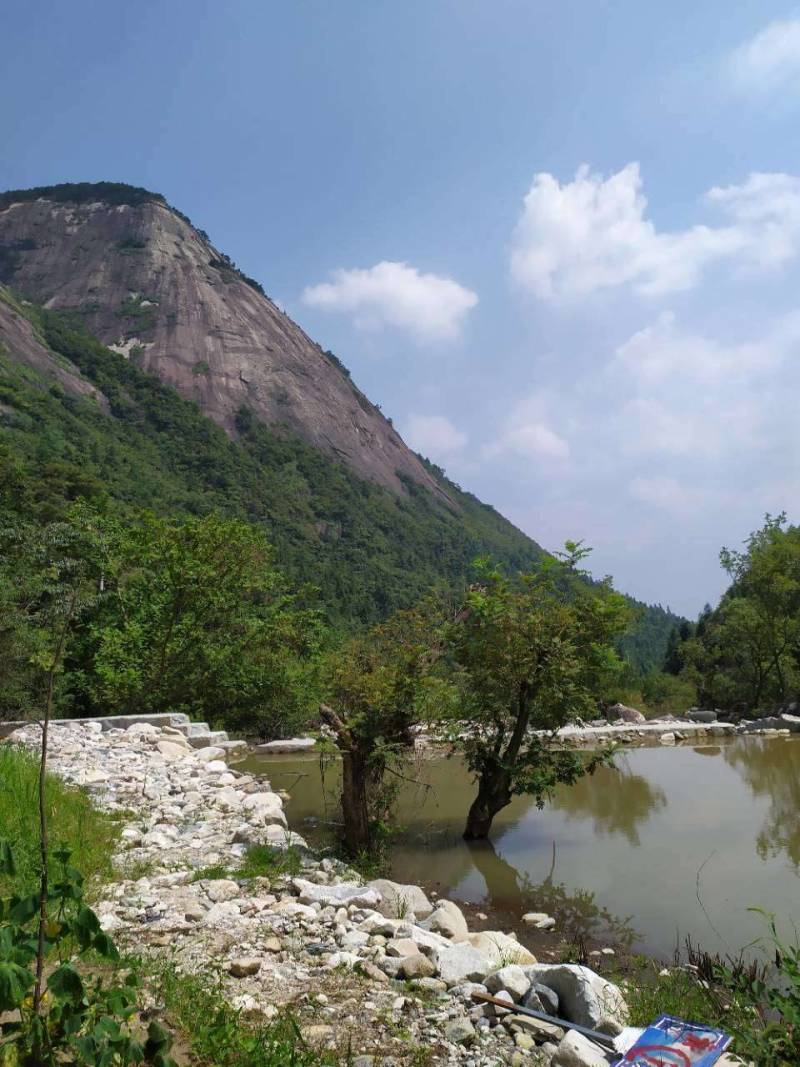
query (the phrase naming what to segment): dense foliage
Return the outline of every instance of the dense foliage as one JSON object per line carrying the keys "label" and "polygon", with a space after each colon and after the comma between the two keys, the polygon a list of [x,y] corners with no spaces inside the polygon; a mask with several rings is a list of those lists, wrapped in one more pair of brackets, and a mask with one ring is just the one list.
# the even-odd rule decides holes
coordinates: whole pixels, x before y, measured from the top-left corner
{"label": "dense foliage", "polygon": [[669,639],[664,669],[695,685],[702,705],[740,713],[757,713],[776,709],[800,699],[800,527],[788,525],[785,516],[766,516],[763,527],[750,535],[742,551],[724,548],[720,554],[721,563],[732,582],[716,610],[706,607],[695,625],[680,627]]}
{"label": "dense foliage", "polygon": [[576,566],[586,551],[569,542],[564,562],[548,561],[536,571],[512,579],[484,565],[446,633],[446,643],[453,662],[458,696],[453,744],[461,750],[478,783],[478,794],[469,812],[465,834],[469,839],[487,837],[494,816],[518,794],[531,794],[540,807],[558,783],[574,783],[583,773],[590,773],[608,757],[602,750],[588,759],[556,744],[556,731],[579,715],[594,717],[600,700],[621,664],[612,644],[625,625],[625,600],[607,584],[596,587],[584,582]]}
{"label": "dense foliage", "polygon": [[0,210],[6,209],[10,204],[45,199],[57,202],[80,203],[89,203],[101,201],[109,204],[135,206],[148,202],[155,202],[167,205],[163,195],[135,186],[124,183],[103,181],[97,182],[65,183],[7,191],[0,194]]}
{"label": "dense foliage", "polygon": [[[61,644],[54,704],[63,713],[86,714],[182,711],[233,726],[252,734],[273,736],[306,721],[314,708],[313,661],[321,636],[318,612],[302,606],[273,565],[271,551],[263,535],[253,525],[215,515],[169,522],[144,512],[135,522],[123,522],[79,503],[61,519],[39,526],[10,521],[0,534],[0,598],[6,609],[0,633],[6,652],[0,671],[4,686],[3,711],[12,718],[42,704],[43,662],[50,662],[55,640]],[[69,622],[67,630],[52,620],[57,611]]]}
{"label": "dense foliage", "polygon": [[[75,499],[98,501],[110,497],[122,518],[146,507],[163,516],[203,515],[215,511],[254,523],[267,534],[281,568],[293,585],[315,584],[330,623],[338,630],[373,624],[418,601],[438,581],[461,583],[476,555],[488,554],[511,572],[534,567],[543,555],[538,546],[489,507],[447,480],[434,465],[428,466],[453,502],[452,508],[416,483],[407,482],[407,494],[401,497],[357,477],[296,437],[264,427],[246,408],[239,413],[239,439],[233,442],[193,404],[55,314],[17,306],[35,321],[42,337],[58,357],[76,366],[109,399],[111,418],[93,400],[73,398],[0,351],[0,493],[5,506],[39,521],[55,518]],[[669,629],[676,617],[638,604],[632,635],[622,637],[638,667],[661,662]]]}
{"label": "dense foliage", "polygon": [[332,706],[323,703],[320,712],[342,759],[342,805],[344,845],[352,857],[375,852],[388,828],[388,818],[396,791],[386,777],[397,772],[413,743],[412,727],[419,721],[422,701],[431,664],[437,657],[433,627],[424,609],[403,612],[366,633],[353,637],[331,657],[324,678],[326,696]]}
{"label": "dense foliage", "polygon": [[[140,1041],[129,1026],[137,1010],[137,989],[134,977],[117,973],[110,982],[100,971],[92,975],[74,964],[95,957],[111,962],[119,959],[113,940],[102,930],[97,915],[84,901],[82,874],[71,865],[69,849],[61,848],[54,855],[60,872],[48,891],[41,952],[48,963],[45,994],[40,997],[36,930],[39,924],[39,894],[15,894],[0,901],[0,1063],[9,1067],[49,1067],[69,1063],[79,1067],[103,1067],[109,1065],[149,1064],[153,1067],[177,1067],[169,1052],[172,1039],[158,1023],[151,1023],[146,1039]],[[0,878],[13,879],[16,870],[13,851],[8,842],[0,838]]]}

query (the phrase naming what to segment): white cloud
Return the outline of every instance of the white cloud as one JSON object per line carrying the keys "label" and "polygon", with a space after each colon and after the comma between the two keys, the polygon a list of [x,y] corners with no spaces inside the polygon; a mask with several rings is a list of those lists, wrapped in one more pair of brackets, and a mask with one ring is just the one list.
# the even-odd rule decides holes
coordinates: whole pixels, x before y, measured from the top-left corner
{"label": "white cloud", "polygon": [[505,454],[513,454],[528,459],[564,463],[569,459],[569,445],[566,439],[552,428],[549,412],[552,399],[545,391],[535,391],[518,403],[512,411],[497,438],[484,449],[484,454],[488,459]]}
{"label": "white cloud", "polygon": [[791,313],[773,323],[758,340],[727,342],[679,327],[672,312],[666,312],[619,347],[609,366],[609,380],[621,402],[619,410],[619,445],[628,455],[659,455],[704,460],[719,460],[728,455],[764,446],[776,433],[769,413],[780,406],[776,386],[800,343],[800,313]]}
{"label": "white cloud", "polygon": [[411,415],[404,431],[404,436],[412,448],[426,456],[436,458],[449,456],[464,448],[468,440],[467,436],[456,428],[450,420],[440,415]]}
{"label": "white cloud", "polygon": [[427,341],[448,341],[457,337],[464,317],[479,301],[476,294],[452,279],[429,273],[422,273],[405,263],[383,261],[368,269],[340,269],[333,272],[331,281],[307,287],[301,297],[307,305],[325,310],[351,314],[358,328],[374,330],[389,326],[405,330]]}
{"label": "white cloud", "polygon": [[680,329],[672,312],[668,311],[661,314],[653,324],[636,333],[616,350],[615,365],[631,375],[644,387],[655,387],[671,380],[710,386],[769,370],[781,360],[786,342],[800,335],[800,321],[793,316],[779,327],[774,335],[759,343],[739,343],[726,345],[712,338]]}
{"label": "white cloud", "polygon": [[543,422],[532,422],[509,428],[502,437],[499,443],[501,451],[512,451],[524,457],[565,461],[569,455],[568,442]]}
{"label": "white cloud", "polygon": [[730,260],[739,268],[762,269],[778,266],[797,255],[800,244],[800,178],[783,174],[752,174],[743,185],[711,189],[705,200],[730,215],[730,224],[713,227],[702,225],[672,232],[660,232],[646,215],[647,202],[644,196],[638,163],[632,162],[606,179],[581,165],[573,181],[562,184],[550,173],[538,173],[524,199],[523,211],[514,234],[511,259],[511,276],[521,286],[544,300],[578,299],[599,291],[626,286],[651,297],[694,287],[710,265]]}
{"label": "white cloud", "polygon": [[800,19],[775,20],[727,56],[726,67],[728,78],[737,89],[750,93],[772,92],[786,86],[796,90],[800,81]]}

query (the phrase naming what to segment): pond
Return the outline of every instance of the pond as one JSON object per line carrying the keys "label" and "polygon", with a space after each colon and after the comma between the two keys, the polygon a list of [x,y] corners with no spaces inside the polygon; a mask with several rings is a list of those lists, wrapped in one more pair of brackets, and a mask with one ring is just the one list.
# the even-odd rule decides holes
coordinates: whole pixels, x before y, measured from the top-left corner
{"label": "pond", "polygon": [[[561,788],[541,812],[529,798],[517,798],[495,820],[490,844],[467,844],[460,835],[475,788],[459,759],[427,758],[411,771],[421,782],[403,787],[397,813],[400,832],[393,846],[390,876],[399,881],[422,884],[452,898],[479,904],[513,926],[525,911],[547,911],[580,934],[614,943],[635,934],[634,950],[667,958],[687,935],[710,951],[735,952],[764,933],[764,920],[747,909],[758,906],[800,926],[800,738],[758,736],[734,739],[720,745],[634,748],[617,757],[617,769],[603,769],[570,788]],[[287,789],[292,797],[286,808],[290,824],[315,844],[329,843],[337,813],[337,765],[321,774],[318,756],[251,757],[239,766],[268,775],[275,789]]]}

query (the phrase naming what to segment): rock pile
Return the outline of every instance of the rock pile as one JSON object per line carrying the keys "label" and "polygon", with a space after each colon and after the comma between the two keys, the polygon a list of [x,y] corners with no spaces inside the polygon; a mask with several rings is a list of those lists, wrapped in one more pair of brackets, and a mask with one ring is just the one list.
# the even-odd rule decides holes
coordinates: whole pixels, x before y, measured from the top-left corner
{"label": "rock pile", "polygon": [[[354,872],[336,860],[314,858],[302,837],[288,829],[281,798],[263,779],[227,766],[222,749],[196,749],[174,728],[141,723],[103,733],[98,723],[54,727],[51,737],[51,768],[66,779],[88,788],[104,808],[125,814],[118,881],[105,887],[96,908],[104,928],[140,951],[170,953],[177,966],[190,970],[220,969],[233,1005],[271,1018],[290,1003],[308,1040],[329,1048],[355,1049],[360,1067],[409,1063],[416,1047],[428,1049],[434,1063],[471,1067],[552,1062],[563,1067],[607,1062],[602,1050],[569,1032],[521,1014],[515,1006],[531,1007],[613,1035],[622,1030],[628,1012],[619,989],[584,966],[540,964],[515,937],[501,932],[471,932],[462,911],[452,901],[431,902],[421,888],[380,879],[364,884]],[[236,874],[251,844],[291,851],[295,871],[266,878],[243,878]],[[11,735],[10,741],[38,745],[38,727],[25,727]],[[473,1002],[473,992],[489,991],[508,1004],[508,1008]],[[548,918],[531,914],[532,925]]]}

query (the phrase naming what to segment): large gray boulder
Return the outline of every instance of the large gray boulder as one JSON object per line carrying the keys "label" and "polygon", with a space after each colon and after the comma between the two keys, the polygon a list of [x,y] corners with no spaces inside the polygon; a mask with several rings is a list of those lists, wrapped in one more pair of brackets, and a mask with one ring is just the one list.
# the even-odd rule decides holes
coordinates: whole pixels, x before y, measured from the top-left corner
{"label": "large gray boulder", "polygon": [[482,982],[493,967],[485,954],[465,943],[459,943],[442,950],[436,955],[435,960],[441,979],[451,986],[469,981]]}
{"label": "large gray boulder", "polygon": [[528,991],[531,985],[531,980],[526,974],[522,967],[516,964],[511,964],[501,968],[487,976],[484,983],[489,992],[494,994],[501,990],[506,990],[513,998],[515,1002],[519,1002]]}
{"label": "large gray boulder", "polygon": [[800,733],[800,716],[788,713],[784,713],[780,715],[782,726],[782,728],[788,729],[793,733]]}
{"label": "large gray boulder", "polygon": [[404,925],[398,927],[395,937],[409,937],[417,943],[424,954],[434,957],[441,951],[451,946],[451,942],[441,935],[427,930],[418,925],[408,926]]}
{"label": "large gray boulder", "polygon": [[707,724],[716,722],[718,713],[714,710],[693,708],[688,711],[686,716],[691,722],[696,723]]}
{"label": "large gray boulder", "polygon": [[405,919],[409,914],[413,914],[417,920],[423,920],[429,917],[434,909],[423,890],[419,886],[400,884],[387,879],[376,879],[367,883],[369,888],[374,889],[381,895],[381,901],[376,909],[388,918]]}
{"label": "large gray boulder", "polygon": [[638,710],[620,703],[617,703],[609,708],[607,712],[607,719],[612,722],[619,721],[630,723],[641,723],[646,721],[645,716]]}
{"label": "large gray boulder", "polygon": [[441,900],[428,918],[418,924],[422,928],[431,932],[439,934],[455,942],[466,941],[469,935],[468,925],[463,914],[456,904],[447,900]]}
{"label": "large gray boulder", "polygon": [[621,1032],[627,1022],[628,1008],[619,988],[585,966],[573,964],[537,964],[523,968],[532,983],[539,983],[553,990],[558,995],[561,1014],[569,1021],[613,1036]]}

